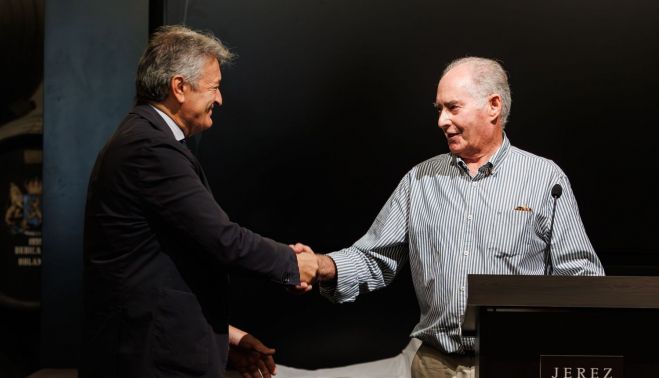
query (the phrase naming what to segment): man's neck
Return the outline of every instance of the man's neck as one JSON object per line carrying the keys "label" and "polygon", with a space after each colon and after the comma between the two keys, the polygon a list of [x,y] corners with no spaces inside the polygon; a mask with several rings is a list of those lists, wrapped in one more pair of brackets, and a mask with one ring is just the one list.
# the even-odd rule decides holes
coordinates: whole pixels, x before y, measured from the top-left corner
{"label": "man's neck", "polygon": [[155,109],[163,119],[167,125],[171,130],[176,140],[180,141],[186,138],[184,131],[176,122],[172,117],[170,112],[166,112],[168,109],[155,103],[149,104]]}
{"label": "man's neck", "polygon": [[185,137],[189,137],[189,130],[186,128],[178,115],[178,106],[173,106],[166,100],[163,102],[155,102],[149,103],[153,106],[165,114],[174,121],[175,124],[180,128],[183,133]]}
{"label": "man's neck", "polygon": [[494,154],[499,150],[503,143],[503,133],[501,133],[501,136],[494,141],[489,147],[483,150],[476,154],[466,157],[461,157],[467,166],[472,177],[478,173],[478,169],[489,161]]}

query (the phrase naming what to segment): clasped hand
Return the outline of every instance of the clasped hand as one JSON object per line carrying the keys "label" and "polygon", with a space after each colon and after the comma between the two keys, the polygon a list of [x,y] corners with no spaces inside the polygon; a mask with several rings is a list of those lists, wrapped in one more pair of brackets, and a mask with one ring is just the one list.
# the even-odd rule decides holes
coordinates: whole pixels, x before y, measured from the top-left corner
{"label": "clasped hand", "polygon": [[242,378],[271,378],[271,376],[276,374],[276,366],[273,357],[275,350],[266,346],[252,335],[232,326],[229,326],[229,352],[228,357],[230,365],[240,373]]}
{"label": "clasped hand", "polygon": [[313,250],[309,246],[299,243],[290,246],[296,254],[300,276],[300,284],[295,286],[295,291],[301,293],[306,293],[312,289],[312,285],[316,280],[319,266],[318,259]]}

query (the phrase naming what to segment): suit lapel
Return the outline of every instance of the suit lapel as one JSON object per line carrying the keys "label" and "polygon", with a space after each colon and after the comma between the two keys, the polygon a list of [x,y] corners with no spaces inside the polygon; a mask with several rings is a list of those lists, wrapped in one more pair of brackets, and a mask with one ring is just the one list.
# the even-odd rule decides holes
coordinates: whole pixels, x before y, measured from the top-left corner
{"label": "suit lapel", "polygon": [[203,169],[198,160],[187,146],[180,143],[176,140],[171,130],[162,117],[155,111],[151,105],[136,105],[132,112],[146,119],[160,131],[166,133],[171,136],[172,145],[184,152],[185,156],[193,163],[195,170],[205,187],[210,191],[210,187]]}

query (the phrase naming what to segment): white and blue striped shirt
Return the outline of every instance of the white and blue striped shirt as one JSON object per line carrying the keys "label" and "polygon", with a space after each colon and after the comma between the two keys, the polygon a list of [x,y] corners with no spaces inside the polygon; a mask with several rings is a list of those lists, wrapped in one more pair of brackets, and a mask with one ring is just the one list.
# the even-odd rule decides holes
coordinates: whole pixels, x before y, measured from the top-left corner
{"label": "white and blue striped shirt", "polygon": [[389,284],[405,263],[409,261],[421,316],[411,335],[434,347],[449,353],[460,353],[474,349],[474,338],[461,336],[461,325],[466,305],[468,274],[509,274],[542,275],[544,271],[544,251],[547,244],[553,204],[551,189],[557,183],[563,187],[563,195],[558,199],[552,239],[552,253],[555,275],[604,275],[604,270],[586,234],[570,184],[565,174],[554,162],[511,146],[505,135],[503,144],[474,177],[469,176],[467,165],[453,154],[439,155],[416,166],[405,176],[380,212],[368,232],[351,247],[329,254],[336,263],[337,271],[336,287],[321,283],[321,293],[336,302],[352,302],[360,293],[379,289]]}

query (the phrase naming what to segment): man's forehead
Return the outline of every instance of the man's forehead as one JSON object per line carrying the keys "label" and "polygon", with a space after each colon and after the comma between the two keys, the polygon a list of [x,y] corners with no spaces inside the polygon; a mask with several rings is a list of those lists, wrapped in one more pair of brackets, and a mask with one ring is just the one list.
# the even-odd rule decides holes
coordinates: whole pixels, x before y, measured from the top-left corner
{"label": "man's forehead", "polygon": [[440,80],[439,85],[443,83],[441,82],[455,84],[460,84],[466,82],[471,82],[472,74],[472,69],[471,65],[467,63],[464,63],[454,67],[444,74]]}
{"label": "man's forehead", "polygon": [[217,84],[221,81],[222,77],[221,69],[218,66],[217,70],[214,69],[210,71],[206,77],[207,82],[211,84]]}
{"label": "man's forehead", "polygon": [[208,57],[204,64],[203,68],[202,69],[204,73],[208,76],[213,78],[214,80],[217,76],[221,78],[221,67],[220,63],[216,58],[212,57]]}
{"label": "man's forehead", "polygon": [[452,69],[443,76],[438,83],[437,96],[450,94],[451,96],[457,95],[462,92],[468,93],[473,84],[471,72],[469,69],[461,69],[462,65]]}

